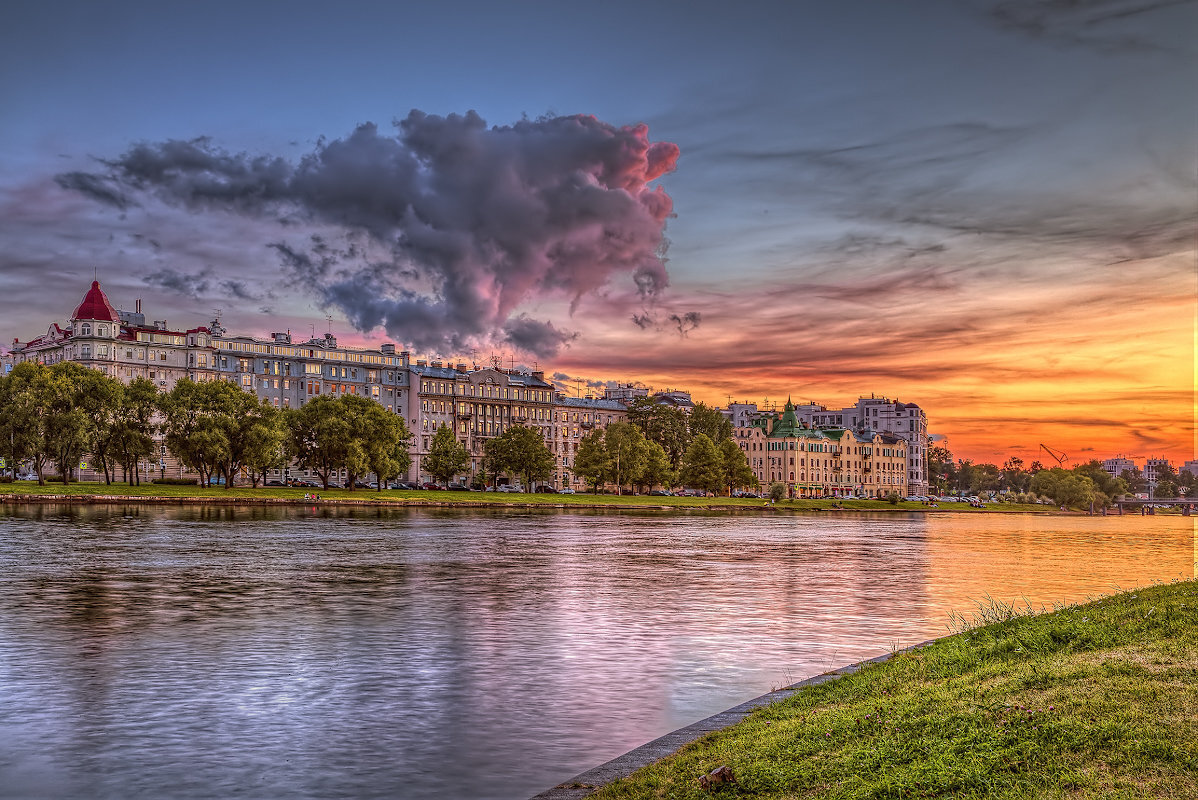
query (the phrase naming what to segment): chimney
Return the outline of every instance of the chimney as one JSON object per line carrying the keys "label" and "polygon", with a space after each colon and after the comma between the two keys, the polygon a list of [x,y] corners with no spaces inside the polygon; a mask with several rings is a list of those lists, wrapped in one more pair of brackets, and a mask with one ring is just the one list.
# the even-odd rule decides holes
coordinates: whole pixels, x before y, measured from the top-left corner
{"label": "chimney", "polygon": [[432,367],[439,368],[443,367],[443,362],[439,360],[434,360],[431,365]]}
{"label": "chimney", "polygon": [[153,324],[155,329],[162,330],[166,330],[167,324],[166,320],[154,320]]}
{"label": "chimney", "polygon": [[142,311],[142,302],[141,298],[137,298],[135,306],[135,312],[140,314]]}
{"label": "chimney", "polygon": [[416,366],[421,367],[425,367],[428,363],[424,360],[417,360],[416,365]]}
{"label": "chimney", "polygon": [[385,355],[395,355],[395,345],[392,343],[385,343],[380,346],[380,352]]}
{"label": "chimney", "polygon": [[458,362],[455,367],[458,372],[466,372],[466,363]]}
{"label": "chimney", "polygon": [[539,380],[544,380],[544,371],[534,371],[532,374],[533,377]]}

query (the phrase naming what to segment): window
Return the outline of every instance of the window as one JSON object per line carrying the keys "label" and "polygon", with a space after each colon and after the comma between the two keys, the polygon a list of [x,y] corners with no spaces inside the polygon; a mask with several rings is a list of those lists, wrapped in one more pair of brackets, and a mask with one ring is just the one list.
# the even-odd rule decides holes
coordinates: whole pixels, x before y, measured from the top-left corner
{"label": "window", "polygon": [[80,328],[80,336],[91,336],[91,325],[88,323],[83,323]]}

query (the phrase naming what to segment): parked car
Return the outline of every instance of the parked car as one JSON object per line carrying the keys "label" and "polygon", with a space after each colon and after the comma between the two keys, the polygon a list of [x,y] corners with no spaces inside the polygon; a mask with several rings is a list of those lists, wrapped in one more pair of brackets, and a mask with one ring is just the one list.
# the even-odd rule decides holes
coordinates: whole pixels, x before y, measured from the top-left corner
{"label": "parked car", "polygon": [[415,490],[419,488],[419,485],[409,482],[403,481],[399,481],[389,485],[388,489],[397,490]]}
{"label": "parked car", "polygon": [[371,489],[375,488],[375,484],[372,484],[364,480],[357,480],[353,483],[355,488]]}
{"label": "parked car", "polygon": [[648,492],[648,496],[673,496],[671,492],[667,490],[652,490]]}
{"label": "parked car", "polygon": [[462,484],[458,484],[450,483],[446,488],[450,491],[469,491],[468,487]]}
{"label": "parked car", "polygon": [[571,495],[576,494],[576,491],[571,488],[567,487],[557,491],[560,494],[569,494]]}
{"label": "parked car", "polygon": [[264,486],[269,487],[284,487],[287,485],[283,482],[278,480],[270,480],[265,482]]}
{"label": "parked car", "polygon": [[543,485],[533,490],[537,493],[541,493],[554,494],[559,493],[557,489],[551,486],[547,485]]}
{"label": "parked car", "polygon": [[512,485],[501,485],[496,487],[496,491],[500,492],[509,493],[519,493],[523,491],[520,487]]}

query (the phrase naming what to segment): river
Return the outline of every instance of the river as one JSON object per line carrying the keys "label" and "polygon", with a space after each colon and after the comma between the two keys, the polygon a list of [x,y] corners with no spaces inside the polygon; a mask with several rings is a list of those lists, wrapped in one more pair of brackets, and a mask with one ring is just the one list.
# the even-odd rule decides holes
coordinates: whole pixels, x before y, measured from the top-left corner
{"label": "river", "polygon": [[1054,517],[962,514],[722,515],[691,513],[363,510],[341,513],[317,509],[7,506],[0,515],[0,797],[93,798],[525,798],[662,734],[762,693],[846,663],[944,634],[950,611],[969,612],[987,597],[1048,605],[1196,574],[1194,522],[1183,517]]}

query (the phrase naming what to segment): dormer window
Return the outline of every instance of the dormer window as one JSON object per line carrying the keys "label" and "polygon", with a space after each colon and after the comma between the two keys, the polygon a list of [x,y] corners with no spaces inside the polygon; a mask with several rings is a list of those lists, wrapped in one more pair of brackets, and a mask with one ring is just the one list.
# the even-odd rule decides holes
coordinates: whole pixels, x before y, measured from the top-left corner
{"label": "dormer window", "polygon": [[88,323],[82,323],[80,330],[80,336],[91,336],[91,325]]}

